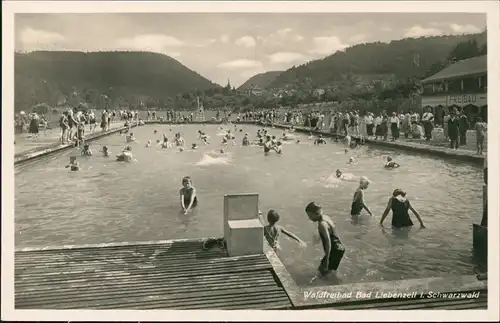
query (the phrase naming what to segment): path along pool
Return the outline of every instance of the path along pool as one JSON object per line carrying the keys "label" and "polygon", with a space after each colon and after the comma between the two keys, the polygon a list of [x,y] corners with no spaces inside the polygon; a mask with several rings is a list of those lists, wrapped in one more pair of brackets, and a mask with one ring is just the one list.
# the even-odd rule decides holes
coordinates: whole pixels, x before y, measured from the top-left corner
{"label": "path along pool", "polygon": [[[315,146],[304,134],[293,134],[302,142],[285,144],[282,156],[273,153],[265,157],[262,148],[241,147],[241,139],[246,132],[255,140],[258,127],[251,125],[226,126],[236,134],[236,144],[225,147],[227,156],[215,158],[209,156],[221,149],[221,129],[215,125],[150,125],[131,129],[138,142],[131,144],[136,163],[117,163],[114,157],[126,145],[124,136],[115,134],[91,143],[94,157],[78,157],[83,170],[71,173],[66,167],[70,155],[79,155],[77,151],[71,150],[17,168],[15,179],[15,207],[16,247],[30,247],[195,238],[223,235],[223,194],[259,193],[262,213],[274,208],[281,216],[280,225],[295,233],[309,245],[303,250],[292,240],[282,237],[279,256],[298,285],[306,285],[314,275],[323,253],[321,245],[315,243],[316,225],[308,220],[304,210],[308,202],[315,201],[323,206],[325,212],[335,221],[346,252],[338,271],[340,283],[350,283],[470,274],[476,265],[472,255],[471,225],[480,218],[482,203],[482,170],[476,166],[452,161],[363,146],[345,153],[343,145],[329,140],[327,145]],[[422,230],[413,216],[415,226],[409,230],[397,231],[389,228],[391,214],[385,221],[385,230],[378,225],[392,190],[402,188],[421,215],[427,228]],[[364,216],[355,224],[349,214],[352,197],[361,176],[367,176],[372,182],[364,198],[376,217]],[[191,176],[200,202],[196,210],[187,215],[180,214],[179,193],[182,176]],[[165,149],[155,146],[163,131],[172,139],[175,132],[181,132],[189,148],[195,142],[199,150],[179,152],[176,148]],[[403,167],[388,171],[382,166],[388,154]],[[338,181],[333,178],[336,168],[353,175],[353,181]],[[202,145],[196,134],[201,129],[210,135],[210,146]],[[99,151],[102,145],[109,145],[112,157],[103,157]],[[280,136],[283,130],[267,128],[273,135]],[[153,141],[153,148],[144,147],[147,140]],[[351,155],[356,159],[353,165],[346,163]],[[330,284],[334,282],[317,280],[315,284]]]}

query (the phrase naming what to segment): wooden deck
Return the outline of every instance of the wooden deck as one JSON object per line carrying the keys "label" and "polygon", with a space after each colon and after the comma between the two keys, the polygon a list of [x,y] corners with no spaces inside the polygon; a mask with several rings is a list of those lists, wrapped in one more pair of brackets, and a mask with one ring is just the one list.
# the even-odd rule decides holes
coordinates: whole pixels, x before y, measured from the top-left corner
{"label": "wooden deck", "polygon": [[[310,287],[298,287],[281,261],[269,246],[265,244],[265,255],[229,257],[226,251],[217,247],[202,251],[202,240],[176,240],[138,243],[126,243],[19,250],[15,252],[15,309],[130,309],[134,310],[157,309],[189,310],[194,309],[220,309],[224,310],[247,309],[282,309],[311,310],[328,308],[340,310],[433,310],[487,309],[487,282],[472,275],[448,277],[438,277],[393,281]],[[358,291],[375,293],[476,293],[474,297],[431,297],[401,299],[370,297],[361,299],[355,295]],[[307,293],[350,293],[350,296],[336,297],[304,297]]]}
{"label": "wooden deck", "polygon": [[153,244],[131,245],[119,245],[37,250],[15,251],[15,309],[183,309],[286,309],[291,308],[290,300],[273,273],[271,264],[265,255],[237,257],[229,257],[225,251],[217,247],[207,251],[202,250],[202,240],[192,241],[187,240]]}

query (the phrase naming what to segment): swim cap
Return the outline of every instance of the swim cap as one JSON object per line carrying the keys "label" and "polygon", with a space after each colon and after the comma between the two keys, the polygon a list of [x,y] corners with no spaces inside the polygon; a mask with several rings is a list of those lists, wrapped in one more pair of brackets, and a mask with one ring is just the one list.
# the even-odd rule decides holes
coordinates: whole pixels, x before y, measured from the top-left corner
{"label": "swim cap", "polygon": [[366,184],[370,183],[370,181],[367,177],[363,176],[360,178],[360,184]]}

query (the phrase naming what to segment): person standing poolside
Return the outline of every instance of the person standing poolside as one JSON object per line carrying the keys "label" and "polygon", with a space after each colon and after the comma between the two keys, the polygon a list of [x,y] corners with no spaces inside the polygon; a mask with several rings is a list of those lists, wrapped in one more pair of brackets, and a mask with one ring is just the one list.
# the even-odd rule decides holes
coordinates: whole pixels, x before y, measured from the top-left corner
{"label": "person standing poolside", "polygon": [[311,202],[306,206],[305,211],[311,221],[318,223],[318,231],[323,247],[325,255],[322,259],[318,269],[320,276],[325,276],[332,272],[336,272],[343,257],[345,252],[345,248],[342,244],[337,233],[335,224],[329,216],[323,214],[322,208],[314,202]]}
{"label": "person standing poolside", "polygon": [[433,110],[429,107],[426,112],[423,114],[422,118],[422,122],[424,127],[425,135],[425,139],[429,142],[432,138],[432,134],[433,128],[434,116],[431,111]]}
{"label": "person standing poolside", "polygon": [[459,119],[457,115],[457,111],[456,108],[453,108],[449,119],[448,122],[448,133],[450,140],[450,148],[455,150],[458,149],[459,143],[458,143],[460,128]]}
{"label": "person standing poolside", "polygon": [[360,181],[359,185],[354,194],[352,203],[351,208],[351,215],[354,216],[358,216],[360,215],[362,210],[364,209],[368,212],[370,216],[373,216],[373,214],[365,203],[364,198],[364,192],[368,187],[370,183],[370,181],[364,176],[360,177]]}
{"label": "person standing poolside", "polygon": [[475,129],[476,131],[477,151],[478,156],[483,154],[484,142],[487,130],[487,123],[483,122],[481,117],[476,117]]}
{"label": "person standing poolside", "polygon": [[392,226],[396,228],[401,228],[405,227],[414,226],[409,214],[408,210],[411,210],[415,215],[420,223],[421,228],[425,228],[424,224],[418,212],[411,206],[410,201],[406,197],[406,192],[400,189],[395,189],[392,196],[389,200],[386,208],[382,216],[380,221],[380,225],[383,225],[383,222],[391,209],[393,214],[392,219]]}

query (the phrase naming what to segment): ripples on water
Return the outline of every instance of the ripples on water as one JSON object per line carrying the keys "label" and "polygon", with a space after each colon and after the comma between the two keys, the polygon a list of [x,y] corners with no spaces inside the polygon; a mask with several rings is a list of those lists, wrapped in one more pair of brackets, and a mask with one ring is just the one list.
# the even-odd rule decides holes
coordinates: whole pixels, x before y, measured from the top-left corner
{"label": "ripples on water", "polygon": [[[373,281],[472,273],[472,223],[480,220],[482,205],[482,171],[474,166],[395,151],[360,147],[345,153],[343,145],[333,142],[315,147],[307,137],[296,133],[302,142],[284,145],[282,155],[271,154],[265,157],[261,148],[240,147],[242,135],[247,131],[254,140],[257,127],[243,126],[235,128],[237,146],[220,147],[220,130],[215,126],[200,127],[212,138],[210,146],[203,146],[197,136],[198,126],[150,126],[133,129],[138,142],[132,145],[136,163],[116,163],[113,157],[102,157],[99,151],[102,145],[107,145],[117,154],[125,145],[125,136],[113,135],[92,143],[93,157],[78,157],[82,167],[81,172],[71,172],[65,168],[74,150],[17,169],[15,186],[16,208],[16,247],[154,240],[221,236],[222,230],[223,194],[256,192],[260,194],[260,208],[264,213],[272,207],[281,214],[280,224],[296,234],[309,244],[304,252],[292,241],[284,237],[280,257],[298,284],[305,284],[311,279],[322,256],[322,245],[313,243],[316,226],[307,219],[303,209],[311,201],[318,201],[337,224],[340,236],[347,250],[339,270],[341,282]],[[390,195],[395,188],[405,189],[412,203],[422,216],[428,229],[393,230],[381,228],[378,223]],[[349,213],[352,196],[360,176],[367,176],[372,182],[364,198],[375,216],[353,223]],[[182,176],[191,175],[200,200],[198,208],[187,216],[180,214],[178,197]],[[176,131],[181,131],[189,148],[195,142],[199,150],[180,152],[176,149],[146,148],[144,143],[161,139],[161,132],[166,132],[171,138]],[[388,154],[403,167],[388,171],[382,166]],[[351,180],[338,180],[333,173],[340,168]],[[272,135],[281,136],[282,130],[270,129]],[[351,156],[355,158],[353,166],[346,163]],[[224,148],[225,154],[218,154],[219,148]],[[385,223],[390,224],[390,214]]]}

